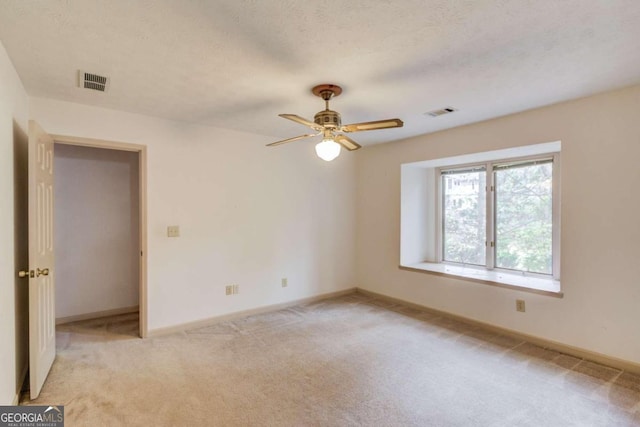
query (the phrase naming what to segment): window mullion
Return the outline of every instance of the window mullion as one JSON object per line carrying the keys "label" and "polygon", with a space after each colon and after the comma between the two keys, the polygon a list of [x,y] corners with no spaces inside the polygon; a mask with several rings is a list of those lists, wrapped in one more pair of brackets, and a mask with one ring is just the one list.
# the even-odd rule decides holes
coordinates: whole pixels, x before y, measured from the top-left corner
{"label": "window mullion", "polygon": [[487,192],[486,199],[486,266],[489,270],[495,268],[495,233],[494,229],[495,223],[495,186],[493,168],[493,163],[487,163],[486,170],[486,181],[487,185],[486,188]]}

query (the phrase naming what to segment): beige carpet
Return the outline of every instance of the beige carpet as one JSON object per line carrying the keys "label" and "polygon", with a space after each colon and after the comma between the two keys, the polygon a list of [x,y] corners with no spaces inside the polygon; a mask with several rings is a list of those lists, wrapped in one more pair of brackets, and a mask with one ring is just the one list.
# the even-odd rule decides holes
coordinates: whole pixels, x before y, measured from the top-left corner
{"label": "beige carpet", "polygon": [[467,426],[621,426],[640,425],[640,376],[557,353],[445,318],[360,294],[354,294],[162,337],[142,340],[136,337],[137,321],[135,314],[82,322],[58,327],[58,356],[39,399],[27,404],[65,404],[66,426]]}

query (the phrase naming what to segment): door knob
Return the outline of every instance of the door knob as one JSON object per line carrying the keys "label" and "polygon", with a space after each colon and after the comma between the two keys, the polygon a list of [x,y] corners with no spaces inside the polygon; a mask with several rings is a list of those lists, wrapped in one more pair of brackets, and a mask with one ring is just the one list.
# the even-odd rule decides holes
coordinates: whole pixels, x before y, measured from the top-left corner
{"label": "door knob", "polygon": [[42,269],[38,268],[34,271],[35,270],[22,270],[18,272],[18,276],[21,278],[31,278],[43,276],[48,276],[50,272],[49,268],[46,268]]}

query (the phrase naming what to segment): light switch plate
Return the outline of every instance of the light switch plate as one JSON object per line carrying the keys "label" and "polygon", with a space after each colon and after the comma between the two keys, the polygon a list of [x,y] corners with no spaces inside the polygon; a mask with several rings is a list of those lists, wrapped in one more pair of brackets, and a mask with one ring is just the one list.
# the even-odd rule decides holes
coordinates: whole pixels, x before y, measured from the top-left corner
{"label": "light switch plate", "polygon": [[175,225],[177,226],[168,226],[167,229],[167,236],[170,237],[179,237],[180,235],[180,231],[179,226]]}

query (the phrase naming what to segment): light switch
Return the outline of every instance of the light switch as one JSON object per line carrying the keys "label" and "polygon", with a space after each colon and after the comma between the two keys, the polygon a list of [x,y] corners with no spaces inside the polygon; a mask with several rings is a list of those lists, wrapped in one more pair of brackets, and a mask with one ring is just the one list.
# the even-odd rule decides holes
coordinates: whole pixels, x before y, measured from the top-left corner
{"label": "light switch", "polygon": [[170,237],[179,237],[180,235],[180,231],[179,226],[175,225],[177,226],[168,226],[167,229],[167,236]]}

